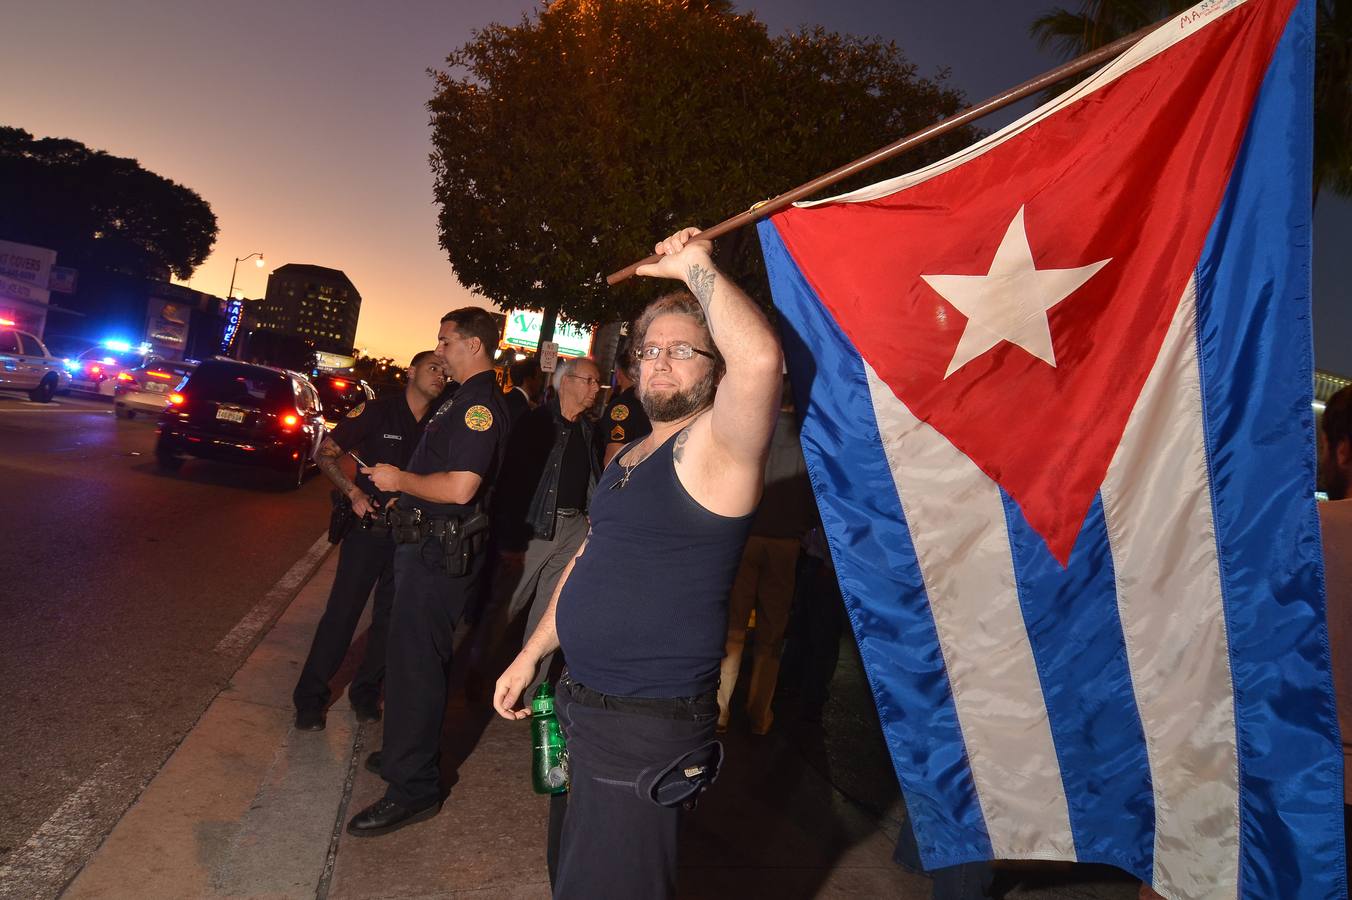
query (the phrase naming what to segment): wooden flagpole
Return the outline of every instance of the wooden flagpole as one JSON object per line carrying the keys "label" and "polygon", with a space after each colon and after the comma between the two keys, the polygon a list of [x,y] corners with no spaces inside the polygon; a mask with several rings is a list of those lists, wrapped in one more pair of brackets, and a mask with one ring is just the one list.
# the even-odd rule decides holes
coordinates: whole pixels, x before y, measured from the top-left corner
{"label": "wooden flagpole", "polygon": [[[787,206],[928,141],[996,111],[1057,83],[1108,61],[1123,53],[1166,22],[1173,19],[1172,14],[1168,19],[1162,20],[1079,57],[941,121],[933,124],[886,146],[729,218],[699,233],[702,238],[712,240],[774,213]],[[651,255],[607,276],[607,283],[613,286],[633,276],[638,267],[656,261],[659,256]]]}

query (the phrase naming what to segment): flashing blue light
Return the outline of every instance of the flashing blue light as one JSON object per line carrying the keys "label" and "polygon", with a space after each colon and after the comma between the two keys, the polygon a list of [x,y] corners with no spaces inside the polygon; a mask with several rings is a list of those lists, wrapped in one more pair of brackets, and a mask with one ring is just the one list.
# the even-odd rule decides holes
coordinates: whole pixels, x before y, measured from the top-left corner
{"label": "flashing blue light", "polygon": [[80,364],[76,361],[66,357],[63,361],[63,366],[69,371],[74,372],[80,368]]}
{"label": "flashing blue light", "polygon": [[108,339],[103,341],[103,345],[109,349],[120,352],[129,352],[131,349],[131,344],[127,341],[116,339]]}

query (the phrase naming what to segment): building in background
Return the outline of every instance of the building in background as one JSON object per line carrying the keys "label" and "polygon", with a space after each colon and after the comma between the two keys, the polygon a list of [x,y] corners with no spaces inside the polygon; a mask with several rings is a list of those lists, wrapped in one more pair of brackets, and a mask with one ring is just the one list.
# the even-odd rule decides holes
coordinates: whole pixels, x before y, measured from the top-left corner
{"label": "building in background", "polygon": [[282,266],[270,274],[264,299],[250,305],[249,316],[253,328],[260,332],[270,332],[297,337],[311,345],[315,351],[351,356],[353,350],[362,297],[343,271],[319,266],[293,263]]}

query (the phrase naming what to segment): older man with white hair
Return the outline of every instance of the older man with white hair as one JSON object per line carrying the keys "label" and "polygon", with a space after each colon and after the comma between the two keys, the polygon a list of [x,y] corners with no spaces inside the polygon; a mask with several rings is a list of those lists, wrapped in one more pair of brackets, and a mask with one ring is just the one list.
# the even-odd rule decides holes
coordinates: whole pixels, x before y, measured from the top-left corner
{"label": "older man with white hair", "polygon": [[[523,614],[527,616],[526,634],[533,632],[563,572],[586,536],[588,503],[600,473],[591,427],[582,414],[594,404],[600,387],[600,371],[591,358],[562,358],[552,378],[552,398],[526,413],[513,428],[504,462],[503,475],[495,502],[495,535],[500,555],[493,583],[493,598],[483,631],[476,643],[476,669],[483,669],[497,650],[509,628]],[[552,653],[539,668],[537,683],[549,675]]]}

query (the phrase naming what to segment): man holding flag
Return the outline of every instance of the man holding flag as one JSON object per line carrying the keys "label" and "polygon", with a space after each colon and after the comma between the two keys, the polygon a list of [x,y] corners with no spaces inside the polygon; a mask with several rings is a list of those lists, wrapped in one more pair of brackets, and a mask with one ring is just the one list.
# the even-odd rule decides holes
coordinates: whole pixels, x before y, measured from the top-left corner
{"label": "man holding flag", "polygon": [[1313,471],[1309,305],[1312,7],[1310,0],[1208,0],[1165,23],[1083,84],[955,156],[894,180],[776,214],[759,227],[804,422],[803,444],[830,544],[924,861],[929,869],[994,857],[1108,862],[1137,875],[1167,898],[1345,898],[1341,755],[1329,669]]}
{"label": "man holding flag", "polygon": [[634,325],[639,398],[653,426],[649,435],[626,446],[606,468],[590,500],[591,531],[563,573],[549,606],[518,657],[497,681],[494,706],[505,719],[525,718],[527,711],[516,708],[541,659],[561,646],[569,667],[558,688],[557,710],[566,733],[570,762],[569,789],[554,896],[558,898],[661,898],[675,895],[679,814],[715,778],[723,750],[713,736],[719,709],[716,695],[728,621],[728,597],[762,488],[765,461],[780,404],[783,357],[773,330],[756,304],[712,263],[710,243],[689,227],[658,244],[659,259],[637,273],[683,282],[690,290],[655,300]]}

